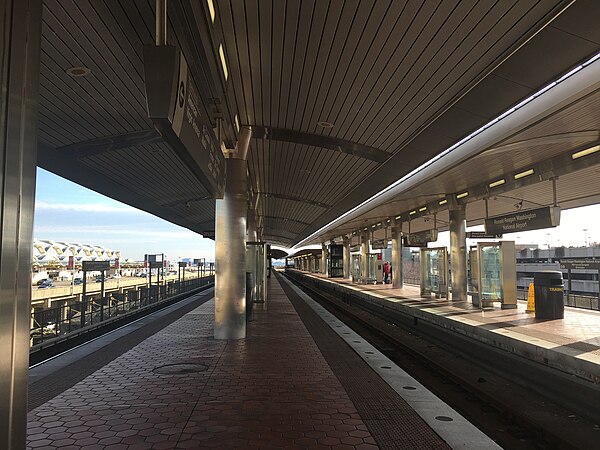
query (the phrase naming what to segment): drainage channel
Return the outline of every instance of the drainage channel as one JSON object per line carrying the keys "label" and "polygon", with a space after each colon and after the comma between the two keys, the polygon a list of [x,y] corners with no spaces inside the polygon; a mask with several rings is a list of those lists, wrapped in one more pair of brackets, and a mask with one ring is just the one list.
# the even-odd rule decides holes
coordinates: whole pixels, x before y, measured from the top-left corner
{"label": "drainage channel", "polygon": [[[335,296],[321,291],[293,277],[287,277],[301,289],[415,378],[505,448],[518,449],[552,449],[595,448],[600,438],[600,427],[545,398],[531,392],[489,367],[480,366],[456,353],[451,352],[452,342],[448,341],[444,347],[406,330],[385,316],[381,316],[375,311],[365,311],[354,304],[350,306]],[[446,420],[440,416],[439,421]]]}

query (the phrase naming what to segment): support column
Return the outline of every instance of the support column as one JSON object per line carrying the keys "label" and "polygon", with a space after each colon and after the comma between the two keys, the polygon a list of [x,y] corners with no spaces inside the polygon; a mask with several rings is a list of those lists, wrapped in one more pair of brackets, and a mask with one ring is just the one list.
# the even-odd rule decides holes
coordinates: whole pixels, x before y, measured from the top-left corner
{"label": "support column", "polygon": [[364,233],[361,237],[361,256],[360,279],[360,283],[366,283],[367,276],[368,272],[368,257],[370,245],[370,237],[369,233]]}
{"label": "support column", "polygon": [[[255,245],[246,245],[246,271],[251,273],[252,280],[251,297],[250,302],[257,302],[257,272],[256,268],[257,260],[257,250]],[[249,207],[247,213],[247,242],[256,242],[257,240],[256,220],[255,211],[253,208]]]}
{"label": "support column", "polygon": [[350,240],[348,237],[344,237],[343,240],[343,276],[345,279],[349,279],[351,274],[350,263]]}
{"label": "support column", "polygon": [[246,243],[247,188],[246,171],[246,160],[237,158],[226,158],[226,178],[224,198],[216,200],[215,253],[215,324],[214,335],[215,339],[240,339],[245,337],[246,331],[245,300],[245,265]]}
{"label": "support column", "polygon": [[24,449],[26,445],[28,373],[31,299],[31,260],[36,173],[37,145],[36,141],[39,74],[42,1],[33,0],[7,0],[0,3],[0,81],[2,94],[0,98],[0,272],[0,448],[9,450]]}
{"label": "support column", "polygon": [[397,224],[392,227],[392,288],[403,288],[402,245],[402,241],[401,224]]}
{"label": "support column", "polygon": [[262,300],[266,303],[268,295],[268,288],[267,284],[268,272],[268,244],[264,242],[263,253],[263,295]]}
{"label": "support column", "polygon": [[449,213],[450,247],[450,269],[451,275],[452,301],[467,301],[467,256],[466,233],[466,209],[465,205],[455,204],[450,206]]}
{"label": "support column", "polygon": [[322,256],[321,273],[322,273],[326,276],[328,276],[327,254],[327,245],[324,243],[322,243]]}

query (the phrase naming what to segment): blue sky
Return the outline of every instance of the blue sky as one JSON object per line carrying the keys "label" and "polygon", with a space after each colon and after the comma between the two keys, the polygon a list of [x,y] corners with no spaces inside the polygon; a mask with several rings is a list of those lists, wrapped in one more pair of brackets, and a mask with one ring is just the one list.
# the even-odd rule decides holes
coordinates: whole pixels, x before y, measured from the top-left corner
{"label": "blue sky", "polygon": [[203,258],[214,261],[214,242],[198,234],[116,201],[64,179],[42,169],[38,168],[37,173],[34,237],[38,239],[46,239],[102,246],[114,250],[120,250],[123,257],[142,260],[145,253],[165,253],[168,259],[175,260],[180,257]]}

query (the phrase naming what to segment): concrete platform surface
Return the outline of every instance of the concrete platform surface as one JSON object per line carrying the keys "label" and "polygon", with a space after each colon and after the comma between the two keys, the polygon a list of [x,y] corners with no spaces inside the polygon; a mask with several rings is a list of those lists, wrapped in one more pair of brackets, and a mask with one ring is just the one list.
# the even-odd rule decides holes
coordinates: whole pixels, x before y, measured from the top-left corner
{"label": "concrete platform surface", "polygon": [[296,298],[292,303],[274,276],[270,281],[270,295],[266,310],[255,310],[255,319],[248,325],[248,339],[236,341],[218,341],[213,338],[213,301],[208,302],[186,314],[52,399],[29,412],[28,447],[48,449],[60,448],[79,449],[270,448],[360,449],[377,448],[449,448],[445,441],[354,350],[308,307],[301,307]]}

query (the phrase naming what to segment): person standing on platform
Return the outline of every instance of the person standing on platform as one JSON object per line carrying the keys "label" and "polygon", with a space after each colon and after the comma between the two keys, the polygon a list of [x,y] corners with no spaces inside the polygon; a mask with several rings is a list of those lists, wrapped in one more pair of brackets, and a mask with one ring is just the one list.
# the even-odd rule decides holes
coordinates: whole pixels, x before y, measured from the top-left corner
{"label": "person standing on platform", "polygon": [[384,284],[388,284],[388,282],[390,271],[390,265],[388,261],[386,261],[383,266],[384,282]]}

